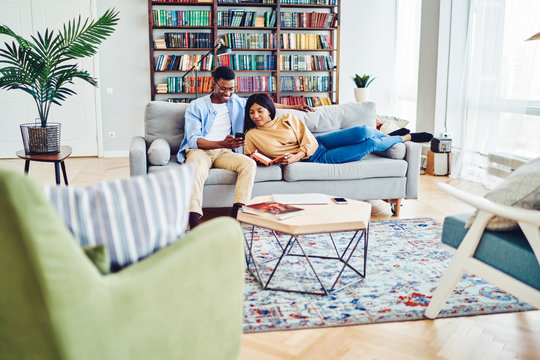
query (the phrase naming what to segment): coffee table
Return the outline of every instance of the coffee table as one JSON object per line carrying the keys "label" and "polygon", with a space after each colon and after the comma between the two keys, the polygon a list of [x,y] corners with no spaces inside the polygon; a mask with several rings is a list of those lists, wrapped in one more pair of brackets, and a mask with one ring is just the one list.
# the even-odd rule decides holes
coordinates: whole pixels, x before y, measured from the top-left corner
{"label": "coffee table", "polygon": [[[245,235],[246,249],[246,263],[249,270],[265,290],[274,290],[321,295],[328,295],[360,281],[365,277],[371,204],[365,202],[353,200],[349,200],[347,205],[338,205],[331,202],[321,205],[294,205],[305,209],[304,214],[281,220],[275,220],[239,211],[237,219],[242,223],[252,226],[250,239]],[[306,269],[312,272],[320,285],[322,290],[311,290],[307,291],[280,287],[269,287],[270,283],[277,269],[284,264],[283,259],[290,256],[301,257],[306,261]],[[263,279],[261,270],[262,261],[258,261],[253,249],[255,231],[257,227],[271,230],[275,239],[279,245],[280,253],[268,279]],[[310,244],[304,241],[303,235],[328,233],[335,254],[321,255],[313,255],[306,252]],[[329,288],[325,287],[318,273],[312,263],[312,259],[317,259],[337,261],[341,266],[337,277]],[[354,232],[344,250],[339,252],[332,234],[339,232]],[[363,239],[363,271],[359,271],[349,263],[349,262]],[[358,276],[357,280],[336,289],[336,285],[346,268],[353,270]],[[250,201],[250,204],[268,201],[272,201],[272,196],[259,196]],[[288,240],[282,244],[276,232],[288,235]],[[292,253],[295,244],[300,249],[300,253]],[[265,264],[275,259],[264,259]]]}

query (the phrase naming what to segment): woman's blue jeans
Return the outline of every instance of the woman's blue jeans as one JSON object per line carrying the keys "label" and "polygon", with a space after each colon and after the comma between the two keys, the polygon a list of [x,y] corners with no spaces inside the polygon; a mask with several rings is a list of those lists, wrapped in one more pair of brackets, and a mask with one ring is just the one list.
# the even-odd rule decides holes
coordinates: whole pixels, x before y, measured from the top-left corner
{"label": "woman's blue jeans", "polygon": [[316,136],[319,146],[315,153],[311,157],[306,160],[310,162],[336,164],[350,162],[359,160],[371,153],[386,150],[394,145],[403,141],[402,136],[388,136],[374,128],[363,126],[358,126],[332,132],[327,134]]}

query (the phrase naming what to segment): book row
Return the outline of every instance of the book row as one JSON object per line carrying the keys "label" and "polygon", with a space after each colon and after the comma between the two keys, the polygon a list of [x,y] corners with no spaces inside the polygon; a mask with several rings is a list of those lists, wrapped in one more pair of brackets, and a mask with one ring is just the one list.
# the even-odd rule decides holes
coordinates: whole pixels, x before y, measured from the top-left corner
{"label": "book row", "polygon": [[218,3],[247,3],[245,4],[252,3],[258,3],[275,4],[275,0],[218,0]]}
{"label": "book row", "polygon": [[224,33],[224,40],[227,47],[238,49],[275,49],[276,39],[275,34],[248,33]]}
{"label": "book row", "polygon": [[326,55],[280,55],[280,70],[312,71],[313,70],[330,70],[334,69],[334,64],[332,56]]}
{"label": "book row", "polygon": [[276,27],[276,11],[268,11],[264,13],[264,16],[257,16],[255,11],[248,11],[233,9],[231,9],[227,11],[218,11],[217,16],[217,20],[218,26],[226,26],[239,27],[243,26],[248,27]]}
{"label": "book row", "polygon": [[[288,96],[286,97],[282,97],[279,102],[285,105],[305,105],[313,107],[332,105],[330,98],[326,97],[314,97],[292,96]],[[196,98],[168,98],[167,101],[174,103],[189,103]]]}
{"label": "book row", "polygon": [[[282,4],[291,4],[310,5],[337,5],[337,0],[280,0],[281,5]],[[220,2],[220,0],[217,1]]]}
{"label": "book row", "polygon": [[153,26],[210,26],[211,22],[211,14],[209,10],[187,10],[183,11],[179,10],[153,10]]}
{"label": "book row", "polygon": [[[264,92],[275,91],[276,87],[276,79],[272,76],[252,76],[246,77],[238,76],[236,79],[236,83],[237,91],[242,92]],[[167,83],[156,84],[156,93],[160,94],[171,93],[196,93],[195,76],[190,76],[185,78],[179,77],[167,77]],[[198,88],[198,93],[209,93],[212,91],[213,79],[211,76],[199,76],[197,80]]]}
{"label": "book row", "polygon": [[[295,4],[316,5],[337,5],[337,0],[280,0],[280,4]],[[259,3],[274,4],[277,2],[274,0],[218,0],[218,3],[243,3],[247,4],[252,3]],[[212,2],[207,0],[203,1],[199,0],[198,2]],[[174,2],[176,1],[171,1]],[[183,1],[178,1],[181,2]]]}
{"label": "book row", "polygon": [[[180,32],[172,33],[164,32],[165,46],[167,48],[213,48],[212,34],[208,33],[196,33]],[[156,43],[156,48],[162,48],[157,46],[158,43]],[[159,46],[163,46],[160,41]]]}
{"label": "book row", "polygon": [[332,105],[330,98],[326,97],[318,97],[290,96],[280,98],[280,103],[286,105],[305,105],[313,107]]}
{"label": "book row", "polygon": [[337,18],[337,14],[333,13],[329,13],[313,12],[309,13],[301,12],[280,12],[280,27],[300,27],[329,28],[334,27]]}
{"label": "book row", "polygon": [[235,70],[276,70],[276,55],[246,55],[232,54],[230,55],[223,55],[218,58],[218,64],[228,66]]}
{"label": "book row", "polygon": [[296,33],[281,33],[281,49],[333,49],[331,39],[329,34],[321,35],[316,34]]}
{"label": "book row", "polygon": [[316,75],[317,76],[281,76],[281,91],[332,91],[332,84],[331,77],[324,75],[320,76]]}
{"label": "book row", "polygon": [[[195,76],[190,76],[185,78],[179,77],[167,77],[167,84],[156,84],[156,93],[160,94],[163,93],[196,93],[195,80]],[[211,76],[199,76],[197,80],[199,93],[208,93],[212,91],[213,79]]]}
{"label": "book row", "polygon": [[[337,0],[280,0],[280,4],[295,4],[318,5],[337,5]],[[275,4],[277,0],[218,0],[217,3],[237,3],[250,4],[248,3],[259,4],[261,3],[266,4]],[[195,2],[202,3],[212,3],[214,0],[158,0],[159,2],[168,3],[191,3]]]}
{"label": "book row", "polygon": [[276,78],[272,76],[251,76],[247,77],[238,76],[236,79],[237,92],[261,92],[276,91]]}
{"label": "book row", "polygon": [[[161,55],[156,59],[155,64],[154,71],[186,71],[192,68],[194,64],[198,63],[201,59],[203,55],[199,54],[187,54],[183,55]],[[207,57],[203,59],[199,67],[199,71],[209,71],[213,70],[214,55],[210,53]]]}

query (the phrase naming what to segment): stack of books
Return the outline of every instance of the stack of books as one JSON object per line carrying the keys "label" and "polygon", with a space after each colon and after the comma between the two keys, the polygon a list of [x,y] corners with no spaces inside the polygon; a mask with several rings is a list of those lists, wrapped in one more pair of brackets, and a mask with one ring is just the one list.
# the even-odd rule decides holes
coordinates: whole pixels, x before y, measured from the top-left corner
{"label": "stack of books", "polygon": [[163,37],[162,39],[158,39],[154,40],[155,48],[158,49],[163,49],[167,48],[165,39]]}
{"label": "stack of books", "polygon": [[156,93],[161,94],[167,93],[168,91],[168,87],[167,83],[163,83],[159,84],[156,84]]}
{"label": "stack of books", "polygon": [[266,202],[258,203],[250,205],[244,205],[241,210],[246,213],[260,216],[265,217],[270,219],[281,220],[289,218],[295,216],[303,214],[305,210],[301,208],[277,202],[270,201]]}

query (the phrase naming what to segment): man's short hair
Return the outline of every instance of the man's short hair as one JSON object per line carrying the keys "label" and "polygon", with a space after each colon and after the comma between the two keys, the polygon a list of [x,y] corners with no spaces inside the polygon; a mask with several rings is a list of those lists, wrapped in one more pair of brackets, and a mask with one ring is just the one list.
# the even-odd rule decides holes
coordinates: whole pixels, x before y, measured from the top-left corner
{"label": "man's short hair", "polygon": [[216,68],[212,74],[213,77],[215,82],[216,82],[221,79],[223,79],[227,81],[234,80],[235,78],[235,74],[233,70],[230,67],[226,66],[218,66],[220,67]]}

